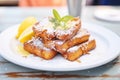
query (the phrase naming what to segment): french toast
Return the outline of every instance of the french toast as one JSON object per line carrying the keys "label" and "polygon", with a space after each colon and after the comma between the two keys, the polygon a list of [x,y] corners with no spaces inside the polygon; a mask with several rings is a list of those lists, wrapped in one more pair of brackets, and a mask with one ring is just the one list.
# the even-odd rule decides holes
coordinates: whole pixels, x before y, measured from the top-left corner
{"label": "french toast", "polygon": [[71,39],[72,37],[76,35],[79,30],[81,26],[81,22],[79,18],[74,18],[73,20],[68,22],[67,25],[67,26],[71,26],[66,30],[63,30],[59,29],[55,31],[56,38],[60,40],[65,41]]}
{"label": "french toast", "polygon": [[74,46],[70,48],[63,54],[62,55],[64,58],[70,61],[75,61],[76,60],[81,56],[85,54],[88,54],[88,50],[89,51],[95,48],[96,47],[96,43],[94,39],[92,40],[90,40],[84,43]]}
{"label": "french toast", "polygon": [[[52,40],[51,39],[55,38],[54,30],[53,27],[47,26],[49,27],[45,27],[41,26],[46,24],[41,24],[44,23],[44,19],[43,22],[39,22],[34,25],[33,26],[33,31],[35,35],[35,37],[39,37],[43,39],[42,40],[45,42],[46,41]],[[47,20],[46,18],[45,20]]]}
{"label": "french toast", "polygon": [[69,48],[81,43],[86,42],[89,38],[90,34],[89,33],[86,29],[80,29],[74,37],[66,41],[57,40],[53,40],[45,42],[44,45],[49,48],[52,49],[53,49],[62,54],[68,50],[66,49],[70,49]]}
{"label": "french toast", "polygon": [[30,39],[29,41],[24,43],[24,49],[32,54],[36,55],[42,58],[47,60],[51,59],[56,56],[57,52],[48,48],[45,47],[40,39],[38,38],[35,39],[34,37],[31,41]]}
{"label": "french toast", "polygon": [[70,49],[69,48],[81,43],[88,41],[88,40],[90,36],[89,32],[85,29],[80,29],[77,33],[73,38],[66,41],[61,44],[60,45],[60,41],[59,43],[57,42],[55,43],[55,47],[57,51],[63,54],[64,53],[68,50],[66,49]]}
{"label": "french toast", "polygon": [[81,28],[81,22],[80,18],[71,16],[72,15],[68,15],[61,17],[57,11],[53,9],[53,17],[49,17],[45,18],[39,22],[38,22],[32,26],[32,32],[34,35],[32,39],[28,41],[23,44],[25,50],[29,52],[46,60],[49,60],[53,58],[58,54],[62,55],[66,60],[73,61],[77,60],[77,59],[83,55],[88,53],[90,51],[96,47],[96,43],[95,39],[91,39],[90,33],[85,29],[83,28]]}
{"label": "french toast", "polygon": [[67,21],[67,26],[69,26],[68,29],[63,29],[65,28],[60,26],[60,25],[55,28],[54,27],[55,25],[49,20],[52,18],[47,18],[42,21],[37,23],[33,26],[33,32],[34,32],[36,37],[38,37],[42,38],[43,42],[45,42],[56,38],[57,39],[64,41],[68,40],[74,36],[75,34],[76,36],[76,34],[80,28],[81,26],[81,22],[79,18],[75,18],[72,20],[68,22]]}

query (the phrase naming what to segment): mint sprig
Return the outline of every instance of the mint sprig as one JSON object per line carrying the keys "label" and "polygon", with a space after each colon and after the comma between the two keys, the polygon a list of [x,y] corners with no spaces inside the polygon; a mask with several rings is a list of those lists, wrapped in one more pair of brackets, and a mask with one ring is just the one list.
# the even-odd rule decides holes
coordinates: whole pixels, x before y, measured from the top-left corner
{"label": "mint sprig", "polygon": [[61,17],[59,13],[58,14],[57,10],[53,9],[53,12],[54,18],[60,22],[61,22],[61,21],[66,23],[67,22],[70,20],[71,20],[75,17],[68,15]]}
{"label": "mint sprig", "polygon": [[60,21],[61,18],[58,12],[54,9],[53,10],[53,14],[56,20]]}
{"label": "mint sprig", "polygon": [[[57,25],[56,24],[56,23],[62,26],[63,28],[64,29],[68,29],[66,27],[66,23],[70,20],[71,20],[75,17],[68,15],[61,17],[59,13],[58,14],[57,10],[53,9],[53,15],[55,19],[55,22],[54,20],[55,27],[59,26]],[[52,20],[52,22],[53,22],[53,21]],[[61,25],[61,23],[62,23],[62,24]],[[63,24],[64,24],[64,25],[63,26]],[[55,29],[56,29],[57,28],[55,28]]]}
{"label": "mint sprig", "polygon": [[70,20],[71,20],[75,17],[68,15],[63,17],[59,20],[65,22],[66,23]]}

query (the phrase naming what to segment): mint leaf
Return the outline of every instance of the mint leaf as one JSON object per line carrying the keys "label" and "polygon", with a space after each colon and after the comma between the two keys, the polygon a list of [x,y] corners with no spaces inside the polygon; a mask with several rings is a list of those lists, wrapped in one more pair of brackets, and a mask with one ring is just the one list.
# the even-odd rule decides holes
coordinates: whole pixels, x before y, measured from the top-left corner
{"label": "mint leaf", "polygon": [[62,17],[60,21],[64,21],[65,23],[68,22],[68,21],[73,19],[75,17],[68,15],[63,17]]}
{"label": "mint leaf", "polygon": [[53,14],[55,19],[59,21],[60,21],[61,18],[58,12],[54,9],[53,10]]}
{"label": "mint leaf", "polygon": [[63,17],[60,16],[58,12],[54,9],[53,10],[53,16],[55,17],[50,20],[54,25],[54,27],[53,25],[54,29],[60,28],[61,29],[65,30],[69,28],[67,25],[67,23],[68,21],[73,19],[75,17],[68,15],[67,15]]}

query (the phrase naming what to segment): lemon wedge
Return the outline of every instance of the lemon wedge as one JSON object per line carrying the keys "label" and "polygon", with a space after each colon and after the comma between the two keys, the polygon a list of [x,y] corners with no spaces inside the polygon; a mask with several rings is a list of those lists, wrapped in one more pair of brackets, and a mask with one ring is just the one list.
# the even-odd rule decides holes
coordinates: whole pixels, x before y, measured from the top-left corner
{"label": "lemon wedge", "polygon": [[20,25],[18,29],[18,32],[16,36],[16,38],[17,40],[24,31],[25,30],[29,27],[36,23],[37,21],[37,19],[33,17],[29,17],[25,19]]}
{"label": "lemon wedge", "polygon": [[23,31],[23,32],[18,39],[21,43],[23,43],[31,39],[34,35],[34,33],[32,29],[32,26],[30,26],[30,27]]}

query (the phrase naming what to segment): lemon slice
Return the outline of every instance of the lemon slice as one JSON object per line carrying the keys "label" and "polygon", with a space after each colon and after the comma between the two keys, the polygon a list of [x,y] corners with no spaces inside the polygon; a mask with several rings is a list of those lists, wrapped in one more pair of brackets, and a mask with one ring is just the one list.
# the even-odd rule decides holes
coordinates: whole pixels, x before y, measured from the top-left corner
{"label": "lemon slice", "polygon": [[17,32],[16,38],[18,39],[20,36],[24,31],[25,30],[29,27],[36,23],[37,21],[37,19],[33,17],[29,17],[25,19],[20,25],[18,29],[18,34]]}
{"label": "lemon slice", "polygon": [[21,43],[23,43],[31,39],[34,35],[34,33],[32,29],[32,26],[30,27],[23,31],[23,32],[18,39]]}

